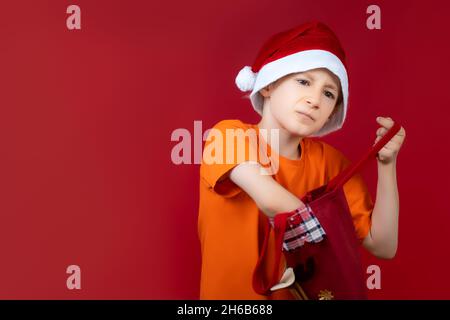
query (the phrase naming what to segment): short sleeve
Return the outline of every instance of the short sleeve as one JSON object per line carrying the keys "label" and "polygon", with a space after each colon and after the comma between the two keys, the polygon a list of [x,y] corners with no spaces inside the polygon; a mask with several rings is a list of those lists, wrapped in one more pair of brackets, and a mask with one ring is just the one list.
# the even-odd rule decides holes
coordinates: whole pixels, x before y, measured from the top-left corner
{"label": "short sleeve", "polygon": [[[370,231],[371,223],[371,218],[374,205],[371,195],[364,180],[360,174],[355,174],[344,184],[343,188],[347,201],[352,217],[356,235],[359,241],[363,241]],[[334,177],[351,164],[351,162],[339,151],[330,146],[329,146],[331,158],[328,162],[328,167],[330,175],[330,179]]]}
{"label": "short sleeve", "polygon": [[239,120],[222,120],[211,128],[207,136],[204,147],[202,161],[200,169],[200,177],[213,192],[225,197],[232,197],[243,191],[229,179],[228,174],[237,165],[244,162],[257,162],[258,158],[257,154],[258,136],[257,130],[250,125],[244,123]]}

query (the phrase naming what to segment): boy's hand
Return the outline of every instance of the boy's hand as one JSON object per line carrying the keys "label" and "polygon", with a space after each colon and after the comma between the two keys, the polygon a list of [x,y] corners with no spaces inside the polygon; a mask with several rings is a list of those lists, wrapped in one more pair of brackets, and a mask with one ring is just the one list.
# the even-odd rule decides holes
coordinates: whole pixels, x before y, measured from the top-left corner
{"label": "boy's hand", "polygon": [[[391,163],[396,160],[397,155],[403,143],[406,136],[406,132],[402,126],[397,134],[379,151],[377,156],[378,162],[383,164],[387,164]],[[382,126],[376,131],[377,137],[374,144],[376,144],[385,134],[393,125],[393,120],[389,117],[377,117],[376,121]]]}

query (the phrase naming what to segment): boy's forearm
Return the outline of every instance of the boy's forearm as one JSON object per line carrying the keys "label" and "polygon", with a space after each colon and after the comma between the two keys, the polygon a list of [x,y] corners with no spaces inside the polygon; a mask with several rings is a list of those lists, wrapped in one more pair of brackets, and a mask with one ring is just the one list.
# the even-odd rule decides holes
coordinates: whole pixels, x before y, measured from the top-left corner
{"label": "boy's forearm", "polygon": [[292,211],[304,205],[302,201],[297,197],[284,188],[280,184],[278,188],[273,188],[271,195],[267,200],[265,207],[262,210],[267,216],[272,217],[279,213],[287,212]]}
{"label": "boy's forearm", "polygon": [[230,179],[241,188],[253,199],[260,210],[269,217],[273,217],[278,213],[292,211],[304,205],[300,199],[283,187],[269,175],[261,175],[261,167],[258,165],[247,163],[242,163],[233,169],[230,174]]}
{"label": "boy's forearm", "polygon": [[378,178],[376,199],[372,215],[372,223],[368,241],[366,241],[366,248],[376,256],[383,258],[391,258],[395,256],[397,250],[398,238],[399,194],[398,193],[396,173],[396,159],[388,164],[383,164],[378,161]]}

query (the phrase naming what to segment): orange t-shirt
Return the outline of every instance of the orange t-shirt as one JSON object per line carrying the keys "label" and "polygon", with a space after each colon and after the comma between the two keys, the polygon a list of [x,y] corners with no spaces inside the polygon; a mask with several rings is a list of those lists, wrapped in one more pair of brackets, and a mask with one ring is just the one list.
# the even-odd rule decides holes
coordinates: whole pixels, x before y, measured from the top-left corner
{"label": "orange t-shirt", "polygon": [[[268,297],[257,294],[252,288],[252,275],[259,256],[259,242],[258,238],[259,224],[262,214],[253,199],[228,178],[220,179],[238,164],[248,160],[249,153],[247,149],[242,160],[236,156],[234,161],[225,161],[221,164],[202,161],[200,169],[200,194],[198,224],[199,239],[201,244],[202,262],[200,292],[200,299],[270,299],[275,297]],[[325,184],[351,163],[343,154],[331,146],[314,138],[303,138],[300,143],[301,151],[300,159],[294,160],[279,156],[279,169],[272,177],[287,190],[300,198],[309,191]],[[361,242],[370,230],[373,201],[361,176],[356,173],[343,187],[352,216],[357,237]],[[226,129],[253,129],[259,132],[257,125],[247,124],[237,120],[223,120],[215,125],[216,132],[222,133],[223,153],[226,153]],[[216,140],[210,136],[205,144],[204,154],[209,144]],[[265,264],[269,266],[273,255],[269,255]],[[271,234],[269,248],[273,246],[273,234]],[[220,153],[218,149],[211,154]],[[282,294],[277,297],[288,298]],[[278,294],[284,290],[279,290]]]}

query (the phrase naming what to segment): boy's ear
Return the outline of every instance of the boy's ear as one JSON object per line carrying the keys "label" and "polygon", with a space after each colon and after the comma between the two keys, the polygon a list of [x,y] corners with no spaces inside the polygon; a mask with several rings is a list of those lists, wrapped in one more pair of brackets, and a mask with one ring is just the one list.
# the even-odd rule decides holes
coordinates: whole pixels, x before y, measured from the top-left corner
{"label": "boy's ear", "polygon": [[269,97],[274,86],[276,82],[277,81],[273,82],[268,85],[259,91],[260,94],[265,98]]}
{"label": "boy's ear", "polygon": [[260,90],[259,93],[265,98],[269,97],[271,90],[271,84],[269,84],[269,85]]}

